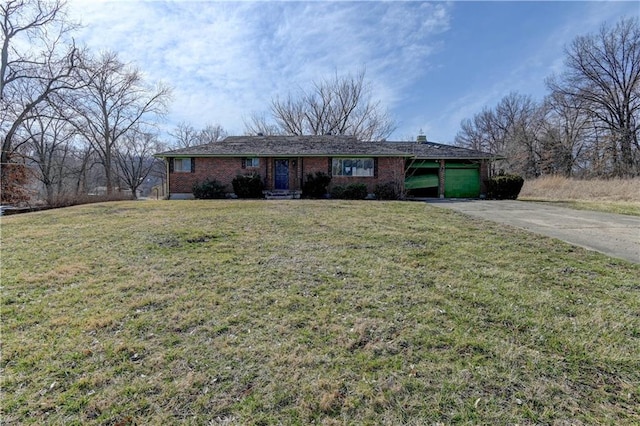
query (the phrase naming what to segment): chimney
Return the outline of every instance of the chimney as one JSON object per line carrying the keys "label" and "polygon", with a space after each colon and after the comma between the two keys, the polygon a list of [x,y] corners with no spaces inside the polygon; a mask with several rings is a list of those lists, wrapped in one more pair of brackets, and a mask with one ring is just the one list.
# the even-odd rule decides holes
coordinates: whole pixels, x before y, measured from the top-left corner
{"label": "chimney", "polygon": [[419,134],[416,139],[417,143],[426,143],[427,141],[426,134],[425,136],[422,129],[420,129]]}

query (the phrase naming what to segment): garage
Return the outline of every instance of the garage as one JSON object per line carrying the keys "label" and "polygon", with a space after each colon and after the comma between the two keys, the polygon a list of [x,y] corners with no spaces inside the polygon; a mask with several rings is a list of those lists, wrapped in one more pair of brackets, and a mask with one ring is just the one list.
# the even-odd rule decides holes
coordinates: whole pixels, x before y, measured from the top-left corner
{"label": "garage", "polygon": [[407,159],[405,166],[405,188],[409,197],[424,198],[480,198],[485,191],[484,181],[489,178],[489,166],[492,160],[503,158],[492,154],[459,147],[418,140],[416,143],[399,143],[395,145],[413,156]]}
{"label": "garage", "polygon": [[[444,197],[449,198],[479,198],[481,191],[481,176],[479,163],[455,161],[448,161],[444,160]],[[440,193],[440,161],[436,160],[421,160],[408,163],[407,172],[405,180],[405,188],[410,196],[419,197],[439,197]]]}
{"label": "garage", "polygon": [[445,175],[444,194],[445,198],[478,198],[480,195],[481,185],[479,164],[468,164],[456,162],[445,162]]}
{"label": "garage", "polygon": [[407,161],[405,183],[405,187],[409,196],[418,197],[422,197],[437,198],[439,193],[439,174],[440,162],[436,160],[412,160]]}

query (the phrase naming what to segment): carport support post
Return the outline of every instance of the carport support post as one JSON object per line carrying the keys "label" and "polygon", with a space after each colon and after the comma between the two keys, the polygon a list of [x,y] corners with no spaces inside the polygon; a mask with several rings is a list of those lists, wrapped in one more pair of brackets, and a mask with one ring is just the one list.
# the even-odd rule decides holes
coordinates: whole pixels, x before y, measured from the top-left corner
{"label": "carport support post", "polygon": [[439,198],[444,198],[445,196],[445,160],[441,158],[440,162],[439,171],[439,189],[438,187]]}

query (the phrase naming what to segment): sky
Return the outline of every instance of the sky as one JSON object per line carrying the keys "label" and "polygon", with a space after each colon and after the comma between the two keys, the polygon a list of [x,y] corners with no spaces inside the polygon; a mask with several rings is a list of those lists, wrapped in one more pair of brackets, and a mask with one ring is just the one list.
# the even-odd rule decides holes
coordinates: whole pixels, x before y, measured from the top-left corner
{"label": "sky", "polygon": [[463,119],[471,118],[485,107],[491,108],[512,91],[540,100],[546,95],[545,78],[563,71],[564,49],[578,36],[597,32],[603,24],[614,25],[620,18],[640,15],[638,2],[617,2],[543,1],[539,2],[479,1],[424,2],[376,1],[321,1],[299,2],[287,1],[229,2],[182,0],[68,0],[68,16],[83,25],[74,38],[94,51],[116,51],[121,60],[140,68],[149,83],[164,82],[174,89],[169,112],[161,126],[166,133],[183,121],[197,128],[219,124],[231,135],[244,135],[244,121],[253,114],[268,114],[271,99],[283,98],[309,88],[313,82],[339,75],[356,74],[364,70],[372,95],[396,122],[396,129],[388,140],[414,140],[421,131],[431,142],[452,143]]}

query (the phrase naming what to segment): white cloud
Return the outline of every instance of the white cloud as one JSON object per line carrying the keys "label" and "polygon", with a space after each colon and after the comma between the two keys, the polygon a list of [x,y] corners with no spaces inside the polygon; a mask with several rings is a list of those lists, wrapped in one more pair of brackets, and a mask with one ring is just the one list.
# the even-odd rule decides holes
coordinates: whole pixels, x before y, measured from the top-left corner
{"label": "white cloud", "polygon": [[163,80],[175,89],[169,122],[188,121],[199,127],[209,123],[219,123],[232,133],[240,133],[243,129],[242,118],[254,111],[266,111],[271,99],[334,73],[354,73],[365,67],[376,96],[389,106],[402,102],[403,93],[422,72],[416,64],[428,64],[427,59],[439,45],[434,38],[448,29],[448,5],[444,3],[390,2],[238,2],[93,1],[72,0],[69,6],[71,16],[82,21],[85,26],[78,38],[94,50],[107,49],[117,51],[123,60],[133,62],[153,80]]}

